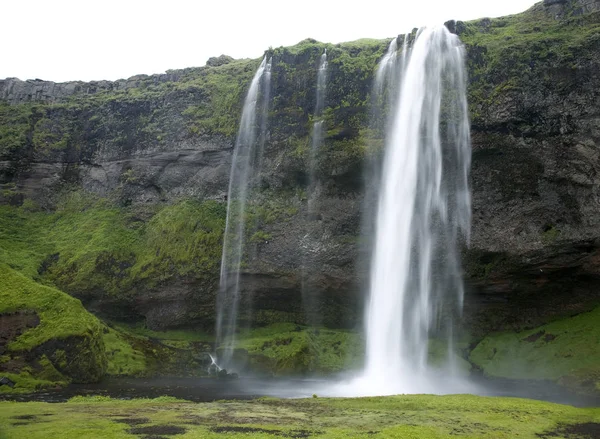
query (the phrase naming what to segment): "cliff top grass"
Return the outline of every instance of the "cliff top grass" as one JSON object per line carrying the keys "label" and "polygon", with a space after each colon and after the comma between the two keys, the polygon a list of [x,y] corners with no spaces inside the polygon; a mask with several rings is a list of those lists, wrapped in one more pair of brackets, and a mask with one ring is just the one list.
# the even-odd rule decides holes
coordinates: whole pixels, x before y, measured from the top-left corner
{"label": "cliff top grass", "polygon": [[600,426],[600,408],[583,409],[543,402],[511,398],[495,398],[464,395],[444,396],[413,395],[377,398],[286,400],[267,398],[244,402],[218,402],[197,404],[166,398],[121,401],[103,397],[78,397],[69,402],[60,404],[0,402],[0,438],[9,439],[27,437],[31,439],[53,437],[76,439],[83,437],[100,437],[110,439],[133,438],[137,435],[174,435],[183,438],[256,438],[271,439],[275,437],[344,439],[349,438],[513,438],[534,439],[556,437],[592,437]]}
{"label": "cliff top grass", "polygon": [[23,310],[34,310],[40,318],[40,323],[37,327],[29,329],[8,345],[9,349],[15,351],[28,350],[45,342],[52,339],[62,339],[72,336],[95,333],[99,328],[101,323],[94,316],[86,311],[80,301],[54,288],[39,284],[22,274],[12,269],[5,264],[0,263],[0,313],[8,313]]}
{"label": "cliff top grass", "polygon": [[542,379],[557,380],[563,378],[566,385],[569,377],[593,380],[588,384],[600,391],[600,333],[600,307],[593,311],[558,321],[530,330],[517,333],[501,333],[488,336],[481,341],[470,354],[470,361],[484,370],[485,374],[494,377],[529,379]]}

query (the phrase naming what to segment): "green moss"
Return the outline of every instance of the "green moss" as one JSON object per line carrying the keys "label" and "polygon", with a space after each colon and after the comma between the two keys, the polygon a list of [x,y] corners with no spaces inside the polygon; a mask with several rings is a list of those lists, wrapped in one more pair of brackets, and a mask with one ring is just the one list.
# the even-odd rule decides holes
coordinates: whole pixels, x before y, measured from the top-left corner
{"label": "green moss", "polygon": [[123,334],[110,328],[105,328],[103,336],[104,344],[106,349],[107,361],[107,374],[115,376],[116,375],[138,376],[144,373],[146,369],[146,358],[143,352],[135,349]]}
{"label": "green moss", "polygon": [[280,400],[271,397],[252,401],[217,402],[196,404],[169,398],[124,401],[101,397],[78,397],[62,404],[0,402],[0,421],[6,439],[25,437],[33,439],[51,437],[74,439],[82,437],[127,438],[131,436],[127,431],[130,427],[121,420],[131,418],[141,419],[144,427],[171,425],[185,428],[184,437],[217,439],[224,436],[233,438],[314,437],[338,439],[372,437],[377,438],[514,438],[534,439],[544,436],[567,436],[560,432],[567,426],[600,422],[600,408],[585,409],[542,402],[510,398],[488,398],[466,395],[440,396],[413,395],[377,398]]}
{"label": "green moss", "polygon": [[7,345],[7,354],[15,358],[31,351],[34,355],[26,354],[37,359],[38,370],[31,370],[24,375],[19,375],[20,379],[25,381],[18,386],[22,388],[31,384],[29,378],[46,382],[63,382],[67,381],[84,382],[97,381],[104,373],[106,366],[106,358],[101,337],[101,325],[97,318],[86,311],[80,301],[54,288],[40,284],[14,270],[5,264],[0,263],[0,314],[18,311],[35,311],[41,321],[36,327],[28,329]]}
{"label": "green moss", "polygon": [[22,310],[33,310],[40,316],[40,325],[25,332],[7,346],[13,351],[28,350],[45,342],[52,339],[63,339],[73,336],[92,336],[100,331],[100,323],[97,318],[86,311],[80,301],[54,288],[39,284],[12,269],[4,264],[0,264],[0,313],[12,312]]}
{"label": "green moss", "polygon": [[55,150],[63,150],[67,148],[70,137],[68,133],[69,129],[68,121],[62,118],[58,119],[41,118],[37,121],[34,128],[33,141],[33,146],[38,149]]}
{"label": "green moss", "polygon": [[48,359],[46,355],[42,355],[41,359],[39,361],[40,366],[42,367],[42,371],[38,375],[39,378],[46,381],[55,382],[61,382],[65,383],[69,380],[63,376],[54,366],[52,362]]}
{"label": "green moss", "polygon": [[214,336],[203,332],[199,330],[174,330],[156,331],[148,329],[145,325],[140,323],[135,325],[125,324],[116,324],[115,322],[114,327],[121,332],[134,335],[161,340],[191,342],[208,342],[213,341]]}
{"label": "green moss", "polygon": [[249,242],[258,243],[269,241],[272,237],[270,234],[263,231],[262,230],[258,230],[251,237]]}
{"label": "green moss", "polygon": [[483,370],[485,374],[490,376],[525,379],[541,379],[570,381],[570,377],[577,382],[581,382],[583,377],[591,378],[590,387],[596,387],[598,380],[598,365],[600,365],[600,353],[597,348],[600,344],[600,307],[592,312],[561,320],[530,330],[517,333],[504,333],[491,335],[483,339],[470,354],[470,361]]}
{"label": "green moss", "polygon": [[27,139],[31,129],[32,105],[26,105],[12,106],[0,101],[0,158],[27,146]]}
{"label": "green moss", "polygon": [[260,372],[269,372],[279,376],[305,374],[331,374],[358,365],[362,357],[363,344],[358,334],[341,330],[311,329],[290,323],[281,323],[240,333],[236,345],[238,360],[247,363],[250,369]]}
{"label": "green moss", "polygon": [[12,380],[16,385],[12,388],[5,386],[0,386],[0,394],[23,394],[50,388],[61,387],[69,383],[69,380],[65,379],[65,377],[56,375],[57,380],[45,379],[36,376],[29,371],[21,371],[19,374],[7,372],[2,372],[2,375]]}
{"label": "green moss", "polygon": [[41,275],[68,292],[74,292],[82,298],[88,292],[103,291],[110,295],[125,296],[134,290],[141,281],[150,287],[175,276],[191,276],[209,281],[216,279],[221,256],[222,236],[225,224],[225,204],[212,201],[200,202],[189,200],[183,200],[171,205],[158,207],[147,224],[137,219],[136,207],[120,208],[108,201],[78,192],[69,192],[63,196],[55,213],[39,212],[28,207],[20,209],[8,206],[0,206],[0,261],[36,280]]}
{"label": "green moss", "polygon": [[[472,83],[469,89],[469,101],[474,125],[485,125],[487,115],[484,109],[491,108],[507,96],[521,93],[522,90],[533,87],[540,89],[564,90],[576,84],[566,75],[559,77],[553,75],[557,68],[575,71],[585,64],[597,54],[596,46],[600,27],[597,13],[581,17],[568,16],[558,21],[539,3],[524,13],[499,18],[476,20],[465,24],[465,28],[460,37],[467,46],[469,54],[469,75]],[[520,124],[520,129],[528,132],[536,127],[527,126],[526,115],[514,114],[514,122]]]}
{"label": "green moss", "polygon": [[550,225],[552,226],[547,226],[542,234],[542,241],[546,244],[550,244],[556,241],[560,235],[560,230],[556,228],[557,227]]}

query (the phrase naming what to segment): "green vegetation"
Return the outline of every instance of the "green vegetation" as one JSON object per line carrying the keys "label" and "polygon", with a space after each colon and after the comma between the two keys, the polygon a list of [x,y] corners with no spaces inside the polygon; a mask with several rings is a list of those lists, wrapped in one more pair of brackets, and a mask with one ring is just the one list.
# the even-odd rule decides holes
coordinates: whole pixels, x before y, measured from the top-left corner
{"label": "green vegetation", "polygon": [[[76,292],[81,298],[89,291],[104,291],[110,295],[128,296],[141,281],[150,287],[175,276],[193,276],[210,280],[217,276],[225,218],[225,205],[212,201],[201,202],[189,200],[154,208],[149,212],[143,207],[119,208],[108,200],[85,196],[78,192],[70,192],[58,205],[57,212],[49,213],[0,205],[0,261],[34,279],[47,279],[68,292]],[[149,221],[143,222],[138,215],[153,215]]]}
{"label": "green vegetation", "polygon": [[10,106],[0,101],[0,157],[7,155],[27,144],[27,134],[30,128],[30,119],[32,111],[32,107],[28,105]]}
{"label": "green vegetation", "polygon": [[[164,206],[120,208],[110,201],[76,192],[67,192],[58,200],[56,212],[44,212],[30,202],[19,208],[0,205],[0,314],[18,311],[33,311],[40,317],[40,325],[26,330],[8,345],[8,358],[20,362],[24,352],[35,351],[33,368],[18,367],[21,373],[11,374],[17,384],[15,391],[65,383],[71,381],[93,381],[105,374],[144,376],[165,373],[197,374],[203,363],[199,351],[205,348],[191,344],[207,339],[207,335],[190,337],[183,332],[163,334],[147,332],[143,335],[132,333],[125,328],[107,328],[83,307],[80,301],[60,291],[55,285],[82,298],[99,290],[127,304],[128,296],[143,284],[148,289],[174,276],[192,276],[211,283],[217,278],[225,216],[224,205],[213,201],[202,202],[187,200]],[[152,342],[149,337],[166,340]]]}
{"label": "green vegetation", "polygon": [[363,342],[358,334],[350,331],[332,330],[321,328],[317,329],[309,328],[290,323],[280,323],[264,327],[242,332],[237,338],[235,355],[240,363],[245,363],[250,370],[261,373],[269,372],[277,376],[313,374],[329,374],[343,371],[359,365],[363,355]]}
{"label": "green vegetation", "polygon": [[7,347],[12,350],[28,350],[51,339],[60,339],[85,334],[98,334],[100,330],[100,322],[85,310],[80,301],[56,289],[38,284],[3,264],[0,267],[0,313],[7,313],[22,310],[35,310],[40,318],[40,325],[27,331]]}
{"label": "green vegetation", "polygon": [[470,361],[482,369],[487,376],[523,379],[544,379],[557,381],[581,391],[596,392],[600,391],[600,353],[598,349],[600,345],[600,307],[594,311],[550,323],[541,327],[518,333],[504,333],[491,335],[483,339],[470,354]]}
{"label": "green vegetation", "polygon": [[[14,391],[18,391],[52,385],[63,384],[71,380],[85,382],[98,380],[104,373],[106,368],[106,358],[101,333],[102,329],[99,321],[85,310],[80,301],[54,288],[42,285],[15,271],[5,264],[0,263],[0,314],[33,311],[39,318],[39,324],[26,330],[7,344],[8,359],[19,361],[23,355],[34,353],[33,367],[22,367],[20,374],[10,374],[9,378],[13,379],[17,384]],[[12,391],[4,386],[0,391]]]}
{"label": "green vegetation", "polygon": [[236,134],[241,110],[241,103],[244,98],[245,90],[248,86],[251,78],[258,66],[257,61],[240,60],[206,70],[196,79],[190,82],[187,87],[200,87],[208,97],[199,104],[188,107],[183,113],[188,120],[188,128],[192,134],[219,134],[232,137]]}
{"label": "green vegetation", "polygon": [[113,329],[107,328],[103,336],[108,363],[107,374],[115,376],[121,375],[134,376],[142,375],[147,370],[146,357],[144,353],[134,348],[129,340],[124,334]]}
{"label": "green vegetation", "polygon": [[593,437],[583,432],[597,430],[600,420],[600,408],[584,409],[542,402],[510,398],[493,398],[462,395],[448,396],[415,395],[376,398],[337,399],[315,398],[300,400],[284,400],[269,398],[243,402],[219,402],[196,404],[164,397],[150,400],[114,400],[104,397],[78,397],[63,404],[0,402],[0,435],[2,439],[59,437],[66,439],[85,437],[97,437],[118,439],[133,438],[140,434],[152,435],[175,434],[183,438],[261,438],[288,437],[344,439],[349,438],[512,438],[537,439],[541,437]]}
{"label": "green vegetation", "polygon": [[[589,14],[584,16],[575,16],[572,11],[560,20],[545,11],[544,7],[539,3],[523,13],[494,19],[483,19],[464,23],[460,35],[461,39],[467,46],[469,57],[469,74],[471,82],[469,89],[469,102],[474,125],[485,125],[487,115],[484,108],[493,108],[498,104],[502,105],[508,96],[516,96],[526,89],[551,90],[561,93],[579,85],[574,78],[578,69],[584,68],[589,61],[597,56],[597,48],[600,41],[600,22],[598,13]],[[519,128],[525,132],[529,132],[537,127],[529,126],[525,123],[526,116],[518,111],[514,116]]]}

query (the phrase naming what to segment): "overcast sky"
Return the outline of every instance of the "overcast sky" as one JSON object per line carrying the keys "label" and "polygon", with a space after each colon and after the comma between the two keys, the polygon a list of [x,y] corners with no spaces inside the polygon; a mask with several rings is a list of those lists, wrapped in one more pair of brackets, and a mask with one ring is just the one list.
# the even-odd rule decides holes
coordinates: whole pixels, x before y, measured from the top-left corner
{"label": "overcast sky", "polygon": [[162,73],[166,70],[204,65],[209,57],[225,54],[238,58],[259,58],[268,47],[290,46],[306,38],[333,43],[366,38],[389,38],[427,24],[442,23],[450,19],[465,20],[506,15],[521,12],[533,5],[535,0],[301,0],[289,1],[279,0],[112,0],[6,0],[0,9],[2,14],[0,64],[0,77],[37,78],[54,81],[114,79],[125,78],[138,74]]}

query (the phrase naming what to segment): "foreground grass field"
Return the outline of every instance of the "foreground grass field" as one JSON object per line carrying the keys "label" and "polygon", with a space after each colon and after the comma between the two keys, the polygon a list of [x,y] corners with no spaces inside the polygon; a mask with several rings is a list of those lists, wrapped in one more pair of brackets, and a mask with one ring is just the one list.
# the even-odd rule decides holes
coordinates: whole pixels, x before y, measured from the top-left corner
{"label": "foreground grass field", "polygon": [[600,438],[600,408],[580,408],[530,400],[466,395],[442,396],[414,395],[376,398],[286,400],[267,398],[243,402],[234,401],[206,403],[192,403],[165,397],[156,399],[120,401],[102,397],[78,397],[61,404],[0,402],[0,439],[35,438],[136,438],[154,439],[171,437],[176,439],[232,437],[255,438],[451,438]]}

